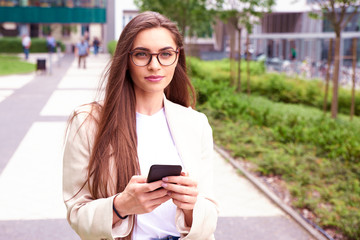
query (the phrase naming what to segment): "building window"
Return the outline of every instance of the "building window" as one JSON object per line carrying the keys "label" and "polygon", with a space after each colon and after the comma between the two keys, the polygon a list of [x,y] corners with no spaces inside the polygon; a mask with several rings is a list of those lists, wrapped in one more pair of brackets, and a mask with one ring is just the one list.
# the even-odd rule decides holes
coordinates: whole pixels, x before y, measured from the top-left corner
{"label": "building window", "polygon": [[[358,13],[354,15],[351,20],[345,27],[343,31],[346,32],[359,31],[360,25],[360,14]],[[325,18],[323,21],[323,32],[333,32],[334,30],[332,25],[328,18]],[[347,13],[345,17],[345,20],[350,14],[352,13]]]}
{"label": "building window", "polygon": [[67,37],[69,37],[71,33],[71,25],[64,24],[63,26],[62,24],[62,36]]}
{"label": "building window", "polygon": [[47,24],[43,24],[41,27],[42,35],[46,36],[50,34],[51,34],[51,25]]}
{"label": "building window", "polygon": [[124,11],[123,14],[123,29],[137,14],[138,16],[138,12],[136,11]]}

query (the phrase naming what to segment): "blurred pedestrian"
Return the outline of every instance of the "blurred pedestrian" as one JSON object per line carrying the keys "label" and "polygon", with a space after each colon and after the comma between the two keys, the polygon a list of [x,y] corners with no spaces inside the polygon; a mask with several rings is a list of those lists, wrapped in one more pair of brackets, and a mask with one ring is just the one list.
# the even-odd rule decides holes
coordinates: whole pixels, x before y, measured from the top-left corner
{"label": "blurred pedestrian", "polygon": [[77,43],[75,50],[75,56],[79,57],[78,58],[78,68],[82,67],[81,66],[81,62],[83,62],[83,67],[85,70],[86,66],[86,57],[88,56],[89,52],[89,46],[87,40],[86,42],[84,38],[83,37],[79,43]]}
{"label": "blurred pedestrian", "polygon": [[83,36],[85,41],[89,44],[90,44],[90,36],[88,31],[85,31]]}
{"label": "blurred pedestrian", "polygon": [[55,38],[50,34],[52,33],[50,33],[47,38],[47,40],[46,38],[47,44],[48,52],[53,53],[55,52],[56,46],[56,42]]}
{"label": "blurred pedestrian", "polygon": [[26,34],[24,34],[22,38],[22,42],[23,50],[25,55],[25,59],[28,60],[30,49],[31,44],[31,40],[29,36]]}
{"label": "blurred pedestrian", "polygon": [[291,60],[296,60],[297,52],[296,53],[296,49],[297,48],[293,47],[291,49]]}
{"label": "blurred pedestrian", "polygon": [[51,35],[51,33],[47,36],[46,41],[46,43],[49,54],[49,73],[52,74],[52,53],[54,53],[56,48],[56,42],[55,38]]}
{"label": "blurred pedestrian", "polygon": [[98,37],[95,37],[93,41],[94,55],[97,55],[99,50],[100,43],[100,39],[99,41]]}

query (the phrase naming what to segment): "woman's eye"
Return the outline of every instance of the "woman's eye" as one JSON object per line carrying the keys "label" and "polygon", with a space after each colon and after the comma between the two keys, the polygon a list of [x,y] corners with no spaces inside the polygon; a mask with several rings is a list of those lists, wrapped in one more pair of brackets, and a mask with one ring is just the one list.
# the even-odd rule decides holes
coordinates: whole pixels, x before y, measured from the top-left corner
{"label": "woman's eye", "polygon": [[134,56],[135,54],[135,57],[140,58],[147,58],[149,54],[145,52],[135,52]]}
{"label": "woman's eye", "polygon": [[165,58],[170,57],[174,54],[171,52],[165,51],[167,52],[162,52],[161,51],[160,56]]}

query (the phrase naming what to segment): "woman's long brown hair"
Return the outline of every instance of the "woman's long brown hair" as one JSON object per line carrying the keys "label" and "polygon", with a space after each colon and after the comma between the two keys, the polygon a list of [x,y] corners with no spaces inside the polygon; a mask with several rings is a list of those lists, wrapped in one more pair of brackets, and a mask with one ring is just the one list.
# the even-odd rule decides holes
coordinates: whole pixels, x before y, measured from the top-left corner
{"label": "woman's long brown hair", "polygon": [[[168,29],[172,34],[175,42],[180,51],[179,57],[172,81],[165,90],[166,97],[171,101],[177,103],[186,107],[190,106],[194,107],[196,98],[194,89],[187,75],[185,54],[182,37],[176,25],[161,14],[154,12],[143,12],[130,21],[123,30],[118,42],[113,58],[106,73],[103,81],[105,85],[105,94],[102,106],[98,104],[93,106],[94,111],[98,111],[99,115],[97,123],[97,131],[94,142],[89,163],[87,180],[84,185],[89,184],[91,193],[94,199],[108,197],[124,190],[132,176],[140,173],[137,151],[136,116],[135,108],[136,102],[133,83],[128,70],[129,56],[134,41],[138,33],[143,30],[147,29],[160,27]],[[131,234],[126,239],[131,239]]]}

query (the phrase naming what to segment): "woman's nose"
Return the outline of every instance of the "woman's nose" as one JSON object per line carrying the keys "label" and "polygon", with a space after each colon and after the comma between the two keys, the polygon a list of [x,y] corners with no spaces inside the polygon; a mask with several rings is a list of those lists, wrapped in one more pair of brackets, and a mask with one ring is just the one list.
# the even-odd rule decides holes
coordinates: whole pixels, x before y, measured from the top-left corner
{"label": "woman's nose", "polygon": [[158,69],[162,66],[161,65],[156,55],[152,55],[151,58],[151,60],[149,64],[148,63],[148,68],[153,69]]}

